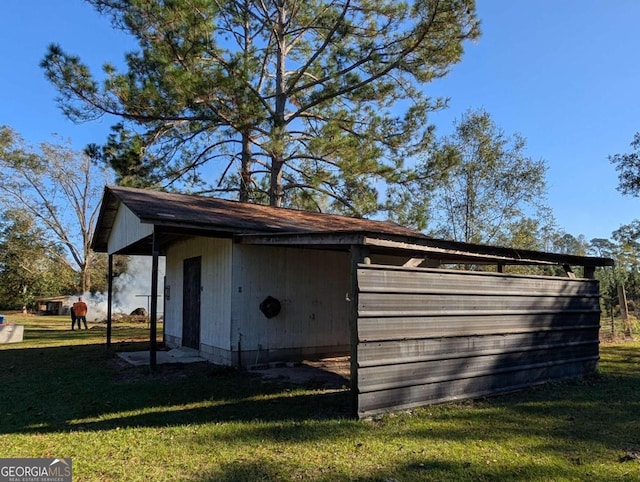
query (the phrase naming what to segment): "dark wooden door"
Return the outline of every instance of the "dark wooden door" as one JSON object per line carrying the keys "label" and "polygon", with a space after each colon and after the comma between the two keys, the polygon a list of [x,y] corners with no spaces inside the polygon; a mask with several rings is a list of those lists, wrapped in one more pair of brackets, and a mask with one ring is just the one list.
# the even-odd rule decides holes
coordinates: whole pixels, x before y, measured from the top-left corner
{"label": "dark wooden door", "polygon": [[201,257],[195,257],[193,258],[185,259],[183,263],[183,314],[182,312],[183,328],[182,345],[188,347],[199,349],[200,339],[200,324],[201,282]]}

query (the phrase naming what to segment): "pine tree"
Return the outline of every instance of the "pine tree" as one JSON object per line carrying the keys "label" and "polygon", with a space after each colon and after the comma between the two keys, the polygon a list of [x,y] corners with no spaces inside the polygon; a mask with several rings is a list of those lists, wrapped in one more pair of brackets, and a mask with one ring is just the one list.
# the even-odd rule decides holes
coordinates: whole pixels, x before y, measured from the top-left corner
{"label": "pine tree", "polygon": [[[407,2],[392,0],[285,0],[251,1],[89,0],[101,14],[109,16],[114,26],[131,34],[138,41],[139,51],[127,53],[125,73],[105,64],[105,78],[100,82],[78,58],[64,52],[60,46],[52,45],[41,65],[59,92],[58,103],[70,119],[83,121],[110,114],[119,120],[106,144],[91,149],[114,167],[122,183],[186,189],[195,192],[234,195],[241,200],[367,215],[380,209],[380,193],[388,184],[396,194],[416,181],[405,160],[425,150],[432,137],[426,114],[445,105],[444,100],[428,98],[424,88],[431,80],[444,76],[452,65],[461,59],[464,41],[479,36],[474,0],[418,0]],[[393,195],[389,200],[405,200],[407,195]]]}

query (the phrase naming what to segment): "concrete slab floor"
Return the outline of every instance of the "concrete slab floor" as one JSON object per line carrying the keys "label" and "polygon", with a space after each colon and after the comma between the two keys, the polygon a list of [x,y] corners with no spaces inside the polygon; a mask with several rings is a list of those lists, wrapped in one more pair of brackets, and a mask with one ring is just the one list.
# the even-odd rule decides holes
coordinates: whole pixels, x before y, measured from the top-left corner
{"label": "concrete slab floor", "polygon": [[[179,363],[184,364],[188,363],[207,362],[205,358],[199,356],[198,351],[194,349],[184,347],[180,347],[167,351],[156,351],[156,364],[174,364]],[[150,364],[150,351],[139,351],[137,352],[123,352],[117,353],[118,357],[135,366],[142,366]]]}

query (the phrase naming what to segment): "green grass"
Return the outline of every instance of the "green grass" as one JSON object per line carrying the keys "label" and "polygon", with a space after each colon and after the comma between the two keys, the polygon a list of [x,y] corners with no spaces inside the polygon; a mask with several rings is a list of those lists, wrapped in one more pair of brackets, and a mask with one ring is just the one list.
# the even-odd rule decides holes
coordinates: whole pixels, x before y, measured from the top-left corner
{"label": "green grass", "polygon": [[0,453],[2,457],[72,457],[76,481],[399,481],[577,481],[640,480],[640,462],[622,460],[628,451],[640,448],[640,343],[602,345],[601,373],[573,382],[555,383],[503,397],[456,404],[432,406],[359,422],[349,418],[349,394],[264,382],[243,373],[206,364],[172,366],[160,365],[156,373],[118,363],[113,351],[146,348],[146,325],[114,325],[112,352],[106,350],[104,325],[91,324],[91,330],[71,332],[66,317],[8,317],[9,321],[21,321],[26,325],[24,343],[0,346]]}

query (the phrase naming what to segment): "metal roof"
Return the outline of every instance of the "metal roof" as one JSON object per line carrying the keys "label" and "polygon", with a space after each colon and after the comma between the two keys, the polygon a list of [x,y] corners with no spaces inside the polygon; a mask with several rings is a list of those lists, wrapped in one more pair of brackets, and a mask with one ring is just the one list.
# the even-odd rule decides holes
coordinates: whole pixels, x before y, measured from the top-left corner
{"label": "metal roof", "polygon": [[106,186],[92,245],[93,250],[100,252],[106,251],[109,236],[120,202],[125,205],[144,223],[176,228],[210,231],[229,235],[246,234],[291,233],[289,234],[319,233],[372,232],[417,237],[425,237],[422,233],[393,223],[354,218],[343,216],[274,207],[215,198],[115,186]]}
{"label": "metal roof", "polygon": [[[91,248],[98,252],[107,252],[109,238],[120,204],[125,204],[141,222],[160,227],[165,245],[177,238],[191,235],[232,237],[239,243],[331,249],[347,249],[352,245],[364,245],[373,252],[427,256],[447,262],[495,263],[504,264],[563,264],[577,266],[613,266],[612,259],[567,255],[465,243],[429,238],[419,231],[388,222],[354,218],[343,216],[274,207],[215,198],[115,186],[106,186]],[[129,254],[150,254],[150,240],[145,240],[125,252]]]}

